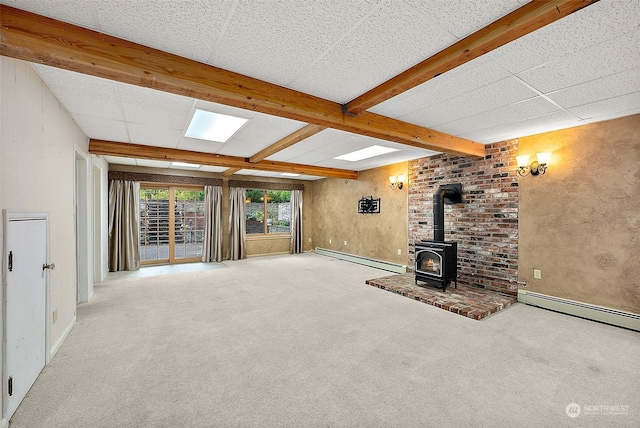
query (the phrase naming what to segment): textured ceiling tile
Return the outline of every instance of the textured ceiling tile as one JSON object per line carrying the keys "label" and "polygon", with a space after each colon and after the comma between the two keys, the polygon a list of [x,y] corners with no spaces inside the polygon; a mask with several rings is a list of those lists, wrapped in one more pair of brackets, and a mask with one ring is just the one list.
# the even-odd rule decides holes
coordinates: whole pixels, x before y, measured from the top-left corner
{"label": "textured ceiling tile", "polygon": [[[243,169],[239,171],[234,174],[241,175],[259,176],[266,177],[270,177],[280,174],[278,173],[266,171],[262,171],[250,169]],[[291,178],[293,177],[288,177]]]}
{"label": "textured ceiling tile", "polygon": [[640,91],[592,103],[590,103],[568,109],[570,112],[583,119],[590,119],[604,117],[614,115],[624,115],[640,113]]}
{"label": "textured ceiling tile", "polygon": [[320,150],[329,145],[339,143],[351,137],[350,133],[334,129],[328,128],[302,141],[295,145],[295,148],[310,151]]}
{"label": "textured ceiling tile", "polygon": [[133,166],[137,165],[136,160],[137,159],[121,157],[108,156],[104,156],[104,158],[108,163],[112,164],[131,165]]}
{"label": "textured ceiling tile", "polygon": [[182,137],[178,143],[177,148],[181,150],[186,150],[198,152],[209,153],[216,153],[223,147],[224,143],[220,143],[204,140],[188,138],[189,137]]}
{"label": "textured ceiling tile", "polygon": [[[360,161],[350,163],[349,165],[344,167],[346,169],[361,171],[382,166],[419,158],[424,156],[418,155],[411,151],[401,151],[399,152],[394,152]],[[388,185],[388,180],[380,184]]]}
{"label": "textured ceiling tile", "polygon": [[475,1],[463,0],[404,0],[411,6],[421,13],[429,15],[441,26],[457,37],[462,38],[484,27],[528,2],[525,0],[479,0]]}
{"label": "textured ceiling tile", "polygon": [[100,118],[92,116],[86,116],[78,114],[72,114],[73,119],[88,138],[99,139],[110,141],[123,142],[129,142],[129,136],[127,130],[126,123],[122,121]]}
{"label": "textured ceiling tile", "polygon": [[373,112],[391,117],[397,118],[439,103],[498,81],[512,75],[490,59],[487,54],[426,82],[414,88],[369,109]]}
{"label": "textured ceiling tile", "polygon": [[250,119],[257,116],[261,115],[262,113],[255,112],[221,104],[200,100],[196,100],[195,108],[227,115],[235,116]]}
{"label": "textured ceiling tile", "polygon": [[522,137],[580,125],[585,123],[573,115],[564,111],[558,111],[549,114],[528,119],[491,128],[473,132],[461,135],[461,137],[484,143],[491,143],[509,139]]}
{"label": "textured ceiling tile", "polygon": [[516,78],[512,76],[494,83],[466,93],[438,104],[402,117],[399,119],[415,124],[428,127],[434,127],[473,115],[483,111],[488,111],[515,103],[527,99],[536,97],[538,94],[533,91]]}
{"label": "textured ceiling tile", "polygon": [[267,160],[280,161],[284,162],[288,161],[293,158],[304,155],[310,151],[298,148],[298,145],[294,145],[294,146],[287,148],[276,153],[266,158]]}
{"label": "textured ceiling tile", "polygon": [[200,167],[200,171],[209,172],[211,172],[220,173],[225,171],[229,168],[225,167],[211,166],[207,165],[203,165]]}
{"label": "textured ceiling tile", "polygon": [[203,62],[207,60],[232,7],[232,2],[208,0],[171,1],[151,0],[140,1],[122,0],[100,0],[96,6],[99,19],[102,30],[106,33],[147,46]]}
{"label": "textured ceiling tile", "polygon": [[328,158],[313,165],[324,167],[335,168],[347,169],[351,169],[350,166],[351,162],[332,158]]}
{"label": "textured ceiling tile", "polygon": [[336,142],[332,142],[317,149],[316,151],[319,152],[329,154],[334,156],[343,155],[349,153],[375,145],[387,145],[392,144],[385,141],[380,140],[363,136],[354,135]]}
{"label": "textured ceiling tile", "polygon": [[315,152],[307,152],[299,156],[289,159],[288,162],[302,164],[308,164],[312,165],[325,160],[333,158],[333,155],[325,153]]}
{"label": "textured ceiling tile", "polygon": [[278,141],[288,135],[296,131],[305,126],[305,123],[301,122],[264,114],[260,114],[248,121],[233,137],[243,140],[254,142],[256,147],[265,147]]}
{"label": "textured ceiling tile", "polygon": [[640,29],[616,38],[526,71],[517,76],[543,93],[547,93],[602,77],[634,68],[640,68]]}
{"label": "textured ceiling tile", "polygon": [[89,76],[56,68],[34,64],[36,70],[57,98],[70,113],[97,117],[114,120],[124,120],[116,90],[115,83],[109,80]]}
{"label": "textured ceiling tile", "polygon": [[137,159],[135,163],[139,166],[145,167],[162,168],[167,168],[171,167],[172,162],[168,161],[149,160],[145,159]]}
{"label": "textured ceiling tile", "polygon": [[327,1],[271,1],[261,2],[242,0],[237,6],[227,28],[209,61],[214,65],[277,84],[285,85],[314,63],[320,57],[374,7],[377,1],[343,1],[339,0]]}
{"label": "textured ceiling tile", "polygon": [[194,101],[189,98],[141,87],[119,83],[117,86],[118,94],[122,104],[125,116],[127,121],[141,124],[152,125],[162,124],[162,126],[172,129],[179,130],[186,130]]}
{"label": "textured ceiling tile", "polygon": [[638,114],[640,113],[640,106],[636,106],[631,109],[626,111],[608,112],[605,113],[601,116],[592,117],[584,120],[585,123],[594,123],[602,121],[614,119],[627,116]]}
{"label": "textured ceiling tile", "polygon": [[575,52],[619,36],[626,32],[632,31],[640,26],[640,2],[633,0],[601,0],[582,9],[533,33],[527,35],[502,47],[497,50],[496,60],[504,67],[513,73],[519,73],[558,58],[562,58]]}
{"label": "textured ceiling tile", "polygon": [[182,132],[183,131],[157,127],[152,125],[145,125],[133,123],[127,123],[127,126],[132,143],[169,148],[176,148],[182,137]]}
{"label": "textured ceiling tile", "polygon": [[257,146],[255,141],[249,141],[240,139],[234,137],[222,146],[216,153],[223,155],[245,157],[249,157],[256,153],[270,144],[267,142],[260,142],[259,146]]}
{"label": "textured ceiling tile", "polygon": [[341,40],[320,60],[315,64],[313,69],[288,85],[293,88],[340,103],[345,103],[436,53],[457,40],[452,35],[426,16],[418,14],[404,3],[399,1],[384,2],[377,8],[347,37]]}
{"label": "textured ceiling tile", "polygon": [[512,104],[496,109],[437,126],[436,130],[454,135],[467,134],[471,132],[495,127],[501,125],[512,123],[543,115],[559,110],[559,107],[545,98],[541,96]]}
{"label": "textured ceiling tile", "polygon": [[552,100],[565,108],[569,108],[599,101],[623,95],[634,92],[640,87],[640,68],[637,68],[591,81],[587,82],[554,92],[546,95]]}
{"label": "textured ceiling tile", "polygon": [[48,17],[70,23],[87,28],[96,28],[96,21],[94,20],[95,12],[95,2],[72,0],[1,0],[0,3]]}

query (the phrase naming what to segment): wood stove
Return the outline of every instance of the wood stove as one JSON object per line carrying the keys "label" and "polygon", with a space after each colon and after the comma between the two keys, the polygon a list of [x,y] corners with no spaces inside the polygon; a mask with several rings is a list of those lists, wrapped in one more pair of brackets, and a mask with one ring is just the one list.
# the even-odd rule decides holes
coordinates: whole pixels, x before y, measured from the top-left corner
{"label": "wood stove", "polygon": [[415,269],[415,275],[416,285],[419,280],[435,286],[441,287],[444,293],[449,282],[455,282],[457,287],[457,242],[444,242],[424,241],[424,240],[415,244],[415,258],[416,262]]}
{"label": "wood stove", "polygon": [[453,204],[462,202],[462,188],[461,184],[440,185],[433,199],[434,237],[433,241],[421,240],[415,244],[415,282],[422,281],[435,286],[441,287],[444,293],[448,284],[454,282],[457,289],[457,242],[445,242],[444,235],[444,204]]}

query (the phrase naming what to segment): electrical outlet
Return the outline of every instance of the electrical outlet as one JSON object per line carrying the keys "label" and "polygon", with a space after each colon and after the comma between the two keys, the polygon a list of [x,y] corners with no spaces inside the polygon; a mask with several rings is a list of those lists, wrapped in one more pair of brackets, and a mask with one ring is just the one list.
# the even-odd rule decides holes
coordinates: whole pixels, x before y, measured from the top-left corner
{"label": "electrical outlet", "polygon": [[329,239],[329,244],[332,244],[332,239]]}
{"label": "electrical outlet", "polygon": [[534,274],[534,279],[541,279],[541,270],[539,269],[534,269],[533,276]]}
{"label": "electrical outlet", "polygon": [[308,242],[311,243],[312,241],[312,239],[310,238],[308,238]]}
{"label": "electrical outlet", "polygon": [[52,323],[55,324],[57,322],[58,316],[58,311],[57,309],[53,311],[52,319]]}
{"label": "electrical outlet", "polygon": [[345,247],[347,245],[347,241],[345,239],[344,244]]}
{"label": "electrical outlet", "polygon": [[402,250],[400,249],[398,249],[397,252],[398,255],[402,255]]}

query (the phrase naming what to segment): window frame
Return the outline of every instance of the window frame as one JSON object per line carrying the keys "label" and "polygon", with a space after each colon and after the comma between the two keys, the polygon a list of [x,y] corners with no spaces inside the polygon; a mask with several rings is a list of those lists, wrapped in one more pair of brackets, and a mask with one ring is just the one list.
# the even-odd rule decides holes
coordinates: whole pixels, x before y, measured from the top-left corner
{"label": "window frame", "polygon": [[[268,211],[268,192],[273,191],[272,189],[250,188],[245,189],[245,204],[256,202],[249,202],[249,197],[247,196],[247,192],[252,191],[259,191],[263,193],[262,204],[263,202],[263,213],[264,217],[263,224],[263,229],[262,233],[249,233],[245,232],[246,239],[274,239],[291,238],[291,225],[289,225],[289,232],[268,232],[268,218],[269,220]],[[292,190],[282,189],[282,191],[287,191],[290,195]],[[245,228],[247,218],[245,210]]]}
{"label": "window frame", "polygon": [[[141,266],[149,265],[172,264],[177,264],[195,262],[201,261],[202,256],[186,257],[175,257],[176,240],[175,215],[175,209],[169,209],[168,214],[168,232],[169,236],[168,247],[168,258],[139,261]],[[173,184],[157,182],[140,182],[140,192],[145,189],[160,190],[168,190],[168,195],[169,207],[176,203],[176,191],[193,191],[204,192],[204,186],[187,184]],[[139,236],[142,236],[141,219],[139,220]],[[142,247],[142,241],[138,244]]]}

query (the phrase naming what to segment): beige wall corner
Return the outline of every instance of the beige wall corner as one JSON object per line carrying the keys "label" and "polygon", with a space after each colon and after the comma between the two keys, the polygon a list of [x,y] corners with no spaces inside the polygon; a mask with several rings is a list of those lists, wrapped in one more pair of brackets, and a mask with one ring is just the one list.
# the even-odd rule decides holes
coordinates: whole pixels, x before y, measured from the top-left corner
{"label": "beige wall corner", "polygon": [[[407,190],[411,183],[404,183],[404,188],[393,190],[389,187],[389,176],[402,174],[407,177],[408,166],[407,161],[383,167],[361,171],[358,180],[325,179],[314,182],[313,199],[313,242],[314,246],[357,255],[364,257],[406,265],[408,246],[408,223]],[[358,201],[363,197],[381,198],[381,214],[358,214]]]}
{"label": "beige wall corner", "polygon": [[[552,151],[552,156],[546,175],[520,177],[519,279],[527,281],[530,291],[640,314],[640,114],[617,119],[543,134],[520,138],[520,153],[535,156],[536,152]],[[534,269],[539,270],[541,279],[534,278]]]}

